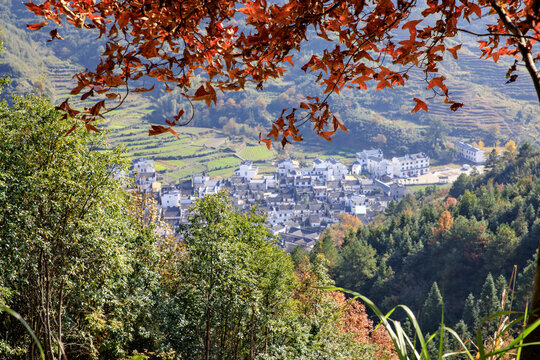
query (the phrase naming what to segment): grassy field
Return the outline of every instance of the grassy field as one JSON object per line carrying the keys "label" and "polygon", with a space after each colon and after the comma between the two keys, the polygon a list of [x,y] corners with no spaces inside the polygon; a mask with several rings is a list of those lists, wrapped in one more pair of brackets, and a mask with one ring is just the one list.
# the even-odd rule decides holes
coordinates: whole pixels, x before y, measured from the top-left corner
{"label": "grassy field", "polygon": [[[415,192],[417,191],[424,190],[428,187],[430,187],[434,185],[432,184],[423,184],[421,185],[406,185],[406,189],[407,188]],[[437,184],[435,185],[437,189],[450,188],[452,184],[448,184],[438,185]]]}
{"label": "grassy field", "polygon": [[232,156],[226,156],[228,157],[223,157],[212,160],[206,163],[206,165],[209,171],[222,169],[234,167],[235,168],[239,166],[241,162],[241,161],[238,157]]}
{"label": "grassy field", "polygon": [[247,146],[240,152],[240,156],[245,160],[254,161],[260,161],[271,160],[275,158],[275,154],[272,150],[268,150],[264,144],[259,146]]}

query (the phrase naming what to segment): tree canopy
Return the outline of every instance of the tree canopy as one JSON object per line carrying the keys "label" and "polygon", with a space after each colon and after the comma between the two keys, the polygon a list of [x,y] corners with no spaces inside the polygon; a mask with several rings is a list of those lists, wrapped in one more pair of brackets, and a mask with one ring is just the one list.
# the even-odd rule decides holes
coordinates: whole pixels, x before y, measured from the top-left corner
{"label": "tree canopy", "polygon": [[[125,157],[120,151],[98,151],[103,145],[103,135],[88,134],[82,129],[75,129],[70,136],[64,136],[72,125],[70,120],[61,120],[61,113],[45,100],[37,97],[16,98],[12,107],[5,102],[0,103],[0,254],[0,304],[9,306],[24,317],[42,343],[47,360],[73,358],[96,358],[98,354],[110,358],[122,357],[142,343],[146,344],[152,336],[148,328],[148,319],[153,302],[151,292],[157,282],[156,264],[158,255],[155,247],[156,237],[150,228],[141,226],[131,215],[129,197],[113,174],[127,165]],[[29,346],[29,336],[14,319],[1,318],[0,358],[19,359],[27,352],[28,358],[37,358],[36,346]]]}
{"label": "tree canopy", "polygon": [[[428,0],[425,5],[414,0],[367,1],[363,0],[323,1],[210,0],[206,1],[144,0],[75,1],[47,0],[40,3],[30,2],[25,5],[37,15],[53,21],[57,25],[69,23],[78,28],[92,29],[107,40],[99,62],[95,69],[77,73],[77,85],[72,91],[73,95],[81,94],[81,99],[96,97],[95,103],[82,111],[73,110],[66,101],[60,106],[72,116],[78,115],[89,130],[97,130],[92,123],[105,112],[121,104],[129,92],[150,92],[159,81],[171,92],[176,86],[189,101],[205,101],[209,106],[217,100],[216,91],[239,91],[251,83],[261,90],[269,80],[280,78],[294,62],[294,55],[312,41],[318,41],[317,51],[301,68],[314,74],[314,82],[324,87],[324,97],[308,96],[295,108],[284,110],[279,118],[273,122],[271,131],[259,139],[269,145],[280,138],[283,146],[291,140],[302,141],[299,125],[310,123],[318,135],[329,140],[338,129],[346,130],[344,124],[331,112],[327,100],[332,93],[338,94],[345,87],[367,90],[371,82],[377,90],[405,85],[411,69],[416,67],[422,71],[427,89],[441,96],[454,112],[463,105],[452,100],[443,75],[439,74],[439,64],[448,54],[456,58],[461,45],[450,42],[461,31],[484,37],[480,44],[481,56],[496,61],[502,56],[514,57],[516,62],[507,72],[508,82],[515,81],[517,64],[525,64],[540,100],[540,78],[534,62],[540,60],[540,53],[536,53],[535,44],[540,38],[540,0],[478,0],[450,1]],[[178,114],[168,121],[169,127],[153,124],[150,135],[174,131],[173,126],[191,122],[182,118],[187,109],[181,109]],[[412,112],[428,109],[424,100],[415,97]],[[37,30],[48,25],[47,21],[27,25],[30,30]],[[50,30],[51,40],[62,38],[58,28]],[[487,30],[480,34],[470,25],[476,23]]]}

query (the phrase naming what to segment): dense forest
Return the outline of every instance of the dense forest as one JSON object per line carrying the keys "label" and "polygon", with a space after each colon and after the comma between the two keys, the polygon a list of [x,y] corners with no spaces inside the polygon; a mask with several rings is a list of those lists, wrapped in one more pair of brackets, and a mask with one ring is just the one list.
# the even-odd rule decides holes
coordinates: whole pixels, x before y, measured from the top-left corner
{"label": "dense forest", "polygon": [[[500,157],[491,156],[485,174],[472,176],[461,175],[449,190],[439,190],[433,186],[389,206],[377,220],[366,226],[347,217],[325,233],[309,256],[300,247],[292,253],[296,264],[301,264],[322,254],[328,261],[330,274],[339,286],[365,294],[388,310],[398,304],[407,304],[418,312],[421,323],[426,331],[433,332],[439,325],[443,308],[446,323],[457,325],[463,334],[475,334],[482,318],[504,309],[500,303],[506,298],[504,308],[523,312],[531,292],[536,266],[535,259],[540,230],[539,200],[540,196],[540,152],[525,142],[517,151],[508,151]],[[515,265],[518,271],[516,286],[508,286]]]}

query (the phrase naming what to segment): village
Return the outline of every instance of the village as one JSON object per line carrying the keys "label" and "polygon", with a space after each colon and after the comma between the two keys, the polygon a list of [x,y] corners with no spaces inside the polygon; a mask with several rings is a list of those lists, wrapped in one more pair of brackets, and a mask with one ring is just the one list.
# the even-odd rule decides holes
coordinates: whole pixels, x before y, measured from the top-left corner
{"label": "village", "polygon": [[[157,203],[161,218],[175,230],[180,224],[188,224],[189,210],[196,198],[226,190],[233,199],[233,206],[244,212],[255,206],[267,214],[267,224],[272,232],[280,237],[280,246],[289,251],[298,246],[311,250],[322,232],[329,226],[339,221],[339,214],[350,214],[359,218],[364,224],[373,220],[375,216],[385,210],[391,201],[399,201],[413,192],[404,185],[414,179],[424,179],[423,183],[444,184],[451,182],[462,172],[470,172],[471,167],[467,164],[450,175],[440,171],[430,173],[430,159],[424,152],[385,159],[381,149],[370,149],[356,153],[356,159],[350,168],[334,158],[315,159],[311,167],[300,167],[298,162],[290,158],[278,160],[276,171],[272,174],[258,174],[258,166],[248,161],[243,162],[230,178],[212,179],[204,173],[194,173],[191,178],[174,185],[164,185],[159,181],[160,175],[155,171],[154,160],[137,159],[133,162],[132,173],[136,190],[154,197]],[[474,146],[460,141],[454,143],[459,152],[459,161],[481,166],[485,161],[484,151]]]}

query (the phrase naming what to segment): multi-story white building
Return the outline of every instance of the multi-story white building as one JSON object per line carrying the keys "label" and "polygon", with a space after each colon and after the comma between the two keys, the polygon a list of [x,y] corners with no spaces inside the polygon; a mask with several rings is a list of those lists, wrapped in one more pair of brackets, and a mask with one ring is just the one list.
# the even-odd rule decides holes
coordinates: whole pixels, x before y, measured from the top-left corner
{"label": "multi-story white building", "polygon": [[286,159],[282,159],[278,162],[277,173],[280,176],[286,176],[292,173],[293,173],[299,168],[297,162],[292,160],[289,158],[284,158]]}
{"label": "multi-story white building", "polygon": [[199,172],[201,173],[196,173],[192,174],[192,185],[200,185],[210,180],[210,177],[204,172]]}
{"label": "multi-story white building", "polygon": [[429,164],[430,160],[428,156],[424,153],[417,153],[415,154],[408,154],[402,157],[396,157],[392,158],[392,162],[394,165],[394,176],[405,178],[406,177],[417,176],[429,173]]}
{"label": "multi-story white building", "polygon": [[344,179],[348,173],[347,167],[343,164],[337,160],[333,158],[328,158],[327,160],[323,160],[318,158],[313,161],[313,166],[310,172],[309,171],[309,176],[321,181],[327,181],[340,180]]}
{"label": "multi-story white building", "polygon": [[157,181],[157,179],[154,164],[154,160],[142,159],[133,160],[133,176],[136,188],[140,192],[153,192],[152,184]]}
{"label": "multi-story white building", "polygon": [[387,176],[391,178],[396,177],[406,177],[422,175],[428,173],[429,169],[429,158],[425,153],[409,154],[402,157],[395,157],[390,160],[383,158],[383,153],[381,149],[373,149],[371,150],[366,150],[357,153],[357,159],[352,168],[352,173],[358,176],[361,172],[365,171],[374,176],[380,178]]}
{"label": "multi-story white building", "polygon": [[339,161],[333,158],[328,158],[326,161],[328,168],[331,171],[330,178],[327,178],[327,180],[340,180],[345,179],[348,173],[348,170],[346,166]]}
{"label": "multi-story white building", "polygon": [[152,160],[140,158],[133,161],[133,165],[134,171],[135,171],[140,174],[147,173],[154,173],[155,171],[155,165],[154,160]]}
{"label": "multi-story white building", "polygon": [[249,181],[255,176],[257,175],[258,171],[258,167],[254,165],[249,161],[244,161],[240,166],[240,168],[235,171],[234,175],[237,176],[241,177]]}
{"label": "multi-story white building", "polygon": [[163,208],[175,207],[179,206],[181,198],[181,194],[179,190],[171,190],[167,192],[166,192],[161,195],[161,204]]}
{"label": "multi-story white building", "polygon": [[366,166],[366,171],[376,177],[383,177],[387,176],[392,178],[395,174],[395,165],[392,160],[384,159],[376,159],[368,158]]}
{"label": "multi-story white building", "polygon": [[378,163],[380,163],[383,159],[383,153],[381,149],[373,149],[369,150],[364,150],[355,154],[357,158],[351,169],[351,173],[355,175],[360,175],[362,172],[367,171],[369,172],[368,165],[371,164],[371,168],[378,167]]}
{"label": "multi-story white building", "polygon": [[485,151],[474,146],[461,141],[457,141],[453,143],[457,148],[459,152],[459,156],[464,159],[472,162],[477,164],[481,164],[485,162]]}

